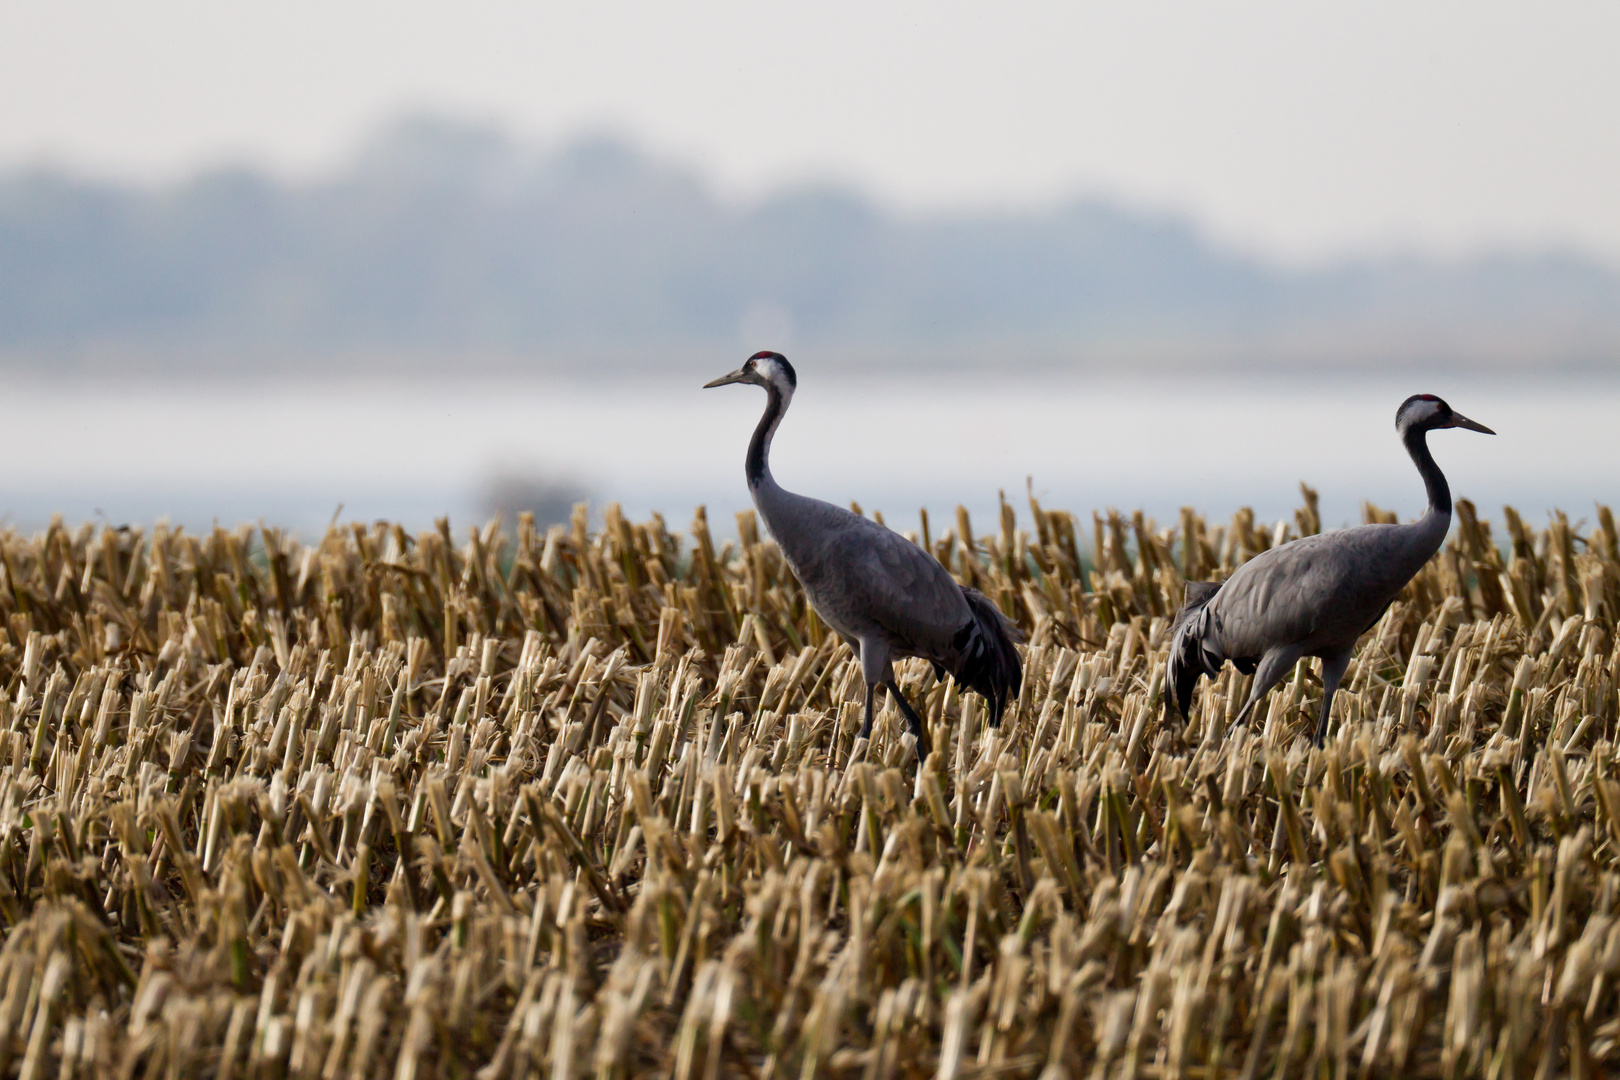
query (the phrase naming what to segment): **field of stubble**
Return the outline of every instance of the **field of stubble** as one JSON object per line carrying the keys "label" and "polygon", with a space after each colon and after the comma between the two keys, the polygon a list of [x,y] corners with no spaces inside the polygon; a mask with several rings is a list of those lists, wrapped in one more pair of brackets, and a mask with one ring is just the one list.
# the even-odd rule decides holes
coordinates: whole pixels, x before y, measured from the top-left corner
{"label": "field of stubble", "polygon": [[981,703],[911,661],[899,676],[930,724],[936,752],[919,768],[893,705],[884,704],[872,745],[858,744],[859,668],[819,622],[750,516],[717,548],[701,512],[683,535],[606,510],[603,527],[409,533],[385,524],[337,528],[307,547],[271,530],[92,529],[0,534],[0,1076],[45,1077],[859,1077],[1595,1076],[1620,1066],[1620,766],[1616,760],[1620,539],[1608,510],[1539,530],[1506,509],[1494,529],[1461,503],[1453,539],[1362,641],[1324,751],[1307,743],[1320,684],[1303,665],[1246,729],[1229,727],[1247,680],[1231,670],[1201,689],[1185,732],[1162,719],[1163,647],[1184,579],[1220,577],[1257,551],[1318,527],[1311,494],[1292,524],[1087,518],[1004,502],[1000,521],[936,520],[922,542],[1017,620],[1028,636],[1023,691],[997,730]]}

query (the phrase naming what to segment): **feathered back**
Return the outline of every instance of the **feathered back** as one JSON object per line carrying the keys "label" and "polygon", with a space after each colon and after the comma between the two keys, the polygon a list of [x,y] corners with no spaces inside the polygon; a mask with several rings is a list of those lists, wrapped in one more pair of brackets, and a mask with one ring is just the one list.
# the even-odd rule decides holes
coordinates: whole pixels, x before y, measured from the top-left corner
{"label": "feathered back", "polygon": [[1216,673],[1209,670],[1200,643],[1201,619],[1196,618],[1220,590],[1220,583],[1189,581],[1186,585],[1185,599],[1172,624],[1172,635],[1166,674],[1166,709],[1173,703],[1183,722],[1188,718],[1193,690],[1200,675]]}
{"label": "feathered back", "polygon": [[1177,633],[1192,614],[1204,607],[1220,589],[1221,585],[1216,582],[1188,581],[1185,585],[1184,603],[1175,616],[1171,628],[1172,634]]}
{"label": "feathered back", "polygon": [[961,587],[973,620],[959,633],[956,650],[960,660],[952,674],[957,681],[984,696],[990,703],[991,724],[998,726],[1007,701],[1018,694],[1021,686],[1021,661],[1014,643],[1024,640],[1021,632],[988,598],[974,589]]}

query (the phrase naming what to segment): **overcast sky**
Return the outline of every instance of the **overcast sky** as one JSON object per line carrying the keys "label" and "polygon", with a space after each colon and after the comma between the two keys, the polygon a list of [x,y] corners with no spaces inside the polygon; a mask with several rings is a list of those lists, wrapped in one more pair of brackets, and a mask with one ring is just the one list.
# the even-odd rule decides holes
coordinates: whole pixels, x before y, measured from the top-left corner
{"label": "overcast sky", "polygon": [[1297,261],[1394,248],[1453,255],[1494,247],[1572,246],[1620,261],[1620,4],[1386,3],[1023,3],[893,2],[723,3],[628,0],[505,3],[311,0],[20,0],[0,6],[0,166],[45,161],[94,174],[169,179],[225,162],[255,162],[295,176],[336,167],[369,129],[419,110],[499,123],[517,136],[551,142],[588,130],[619,132],[693,165],[739,196],[807,178],[844,180],[905,209],[1040,203],[1081,193],[1190,214],[1221,239]]}

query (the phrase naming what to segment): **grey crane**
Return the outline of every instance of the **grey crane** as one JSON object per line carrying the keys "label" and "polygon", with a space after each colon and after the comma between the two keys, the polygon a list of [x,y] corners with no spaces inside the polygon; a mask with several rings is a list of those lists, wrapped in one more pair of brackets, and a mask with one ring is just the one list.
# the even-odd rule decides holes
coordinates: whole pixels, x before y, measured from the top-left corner
{"label": "grey crane", "polygon": [[1305,537],[1263,552],[1240,567],[1223,583],[1189,582],[1185,604],[1175,620],[1166,680],[1182,718],[1188,717],[1193,690],[1200,675],[1216,676],[1227,659],[1255,681],[1235,722],[1245,722],[1260,699],[1304,656],[1322,659],[1323,700],[1314,739],[1320,746],[1327,732],[1332,702],[1359,636],[1372,627],[1406,584],[1441,546],[1449,530],[1452,508],[1449,486],[1426,445],[1428,431],[1457,427],[1492,435],[1494,431],[1459,414],[1437,396],[1422,394],[1409,397],[1396,412],[1396,428],[1426,485],[1429,506],[1422,518],[1407,524],[1374,524]]}
{"label": "grey crane", "polygon": [[891,693],[917,739],[919,761],[928,755],[928,741],[924,723],[898,687],[891,664],[895,658],[920,657],[930,661],[940,678],[946,673],[988,699],[992,722],[998,725],[1007,699],[1019,692],[1022,665],[1014,643],[1022,638],[1017,629],[981,592],[959,585],[933,556],[880,524],[832,504],[786,491],[773,478],[769,464],[770,444],[796,389],[796,372],[782,354],[765,350],[750,357],[743,367],[706,384],[705,389],[742,382],[764,387],[768,405],[749,443],[745,466],[747,483],[756,508],[818,615],[858,654],[866,687],[865,716],[860,736],[871,737],[875,687],[881,683]]}

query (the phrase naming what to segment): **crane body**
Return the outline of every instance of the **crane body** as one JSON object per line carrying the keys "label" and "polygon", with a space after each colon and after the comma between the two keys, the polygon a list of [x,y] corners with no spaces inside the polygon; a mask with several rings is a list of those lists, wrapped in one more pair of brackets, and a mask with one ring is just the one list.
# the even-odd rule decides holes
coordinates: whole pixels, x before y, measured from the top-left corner
{"label": "crane body", "polygon": [[1022,665],[1015,646],[1020,632],[986,596],[958,584],[933,556],[884,526],[833,504],[787,491],[777,484],[769,468],[770,443],[796,389],[796,373],[779,352],[756,353],[742,368],[707,384],[706,388],[744,382],[762,386],[767,391],[767,406],[750,442],[745,467],[749,490],[757,511],[818,615],[858,654],[867,691],[861,737],[871,737],[876,685],[888,688],[918,741],[919,760],[929,753],[925,724],[898,687],[893,671],[894,659],[917,656],[930,661],[941,678],[945,673],[989,699],[992,722],[998,724],[1007,699],[1019,691]]}
{"label": "crane body", "polygon": [[1426,436],[1432,430],[1453,427],[1494,434],[1491,430],[1461,415],[1434,395],[1417,395],[1404,402],[1397,413],[1396,427],[1426,484],[1429,507],[1419,520],[1404,524],[1374,524],[1305,537],[1258,554],[1221,583],[1189,583],[1187,599],[1174,625],[1167,676],[1167,709],[1172,700],[1184,719],[1189,712],[1193,690],[1200,675],[1216,676],[1226,661],[1256,678],[1236,722],[1245,722],[1260,699],[1304,657],[1322,659],[1323,702],[1314,738],[1319,745],[1325,738],[1334,698],[1359,636],[1374,625],[1397,595],[1439,549],[1449,530],[1452,508],[1449,488],[1427,447]]}

